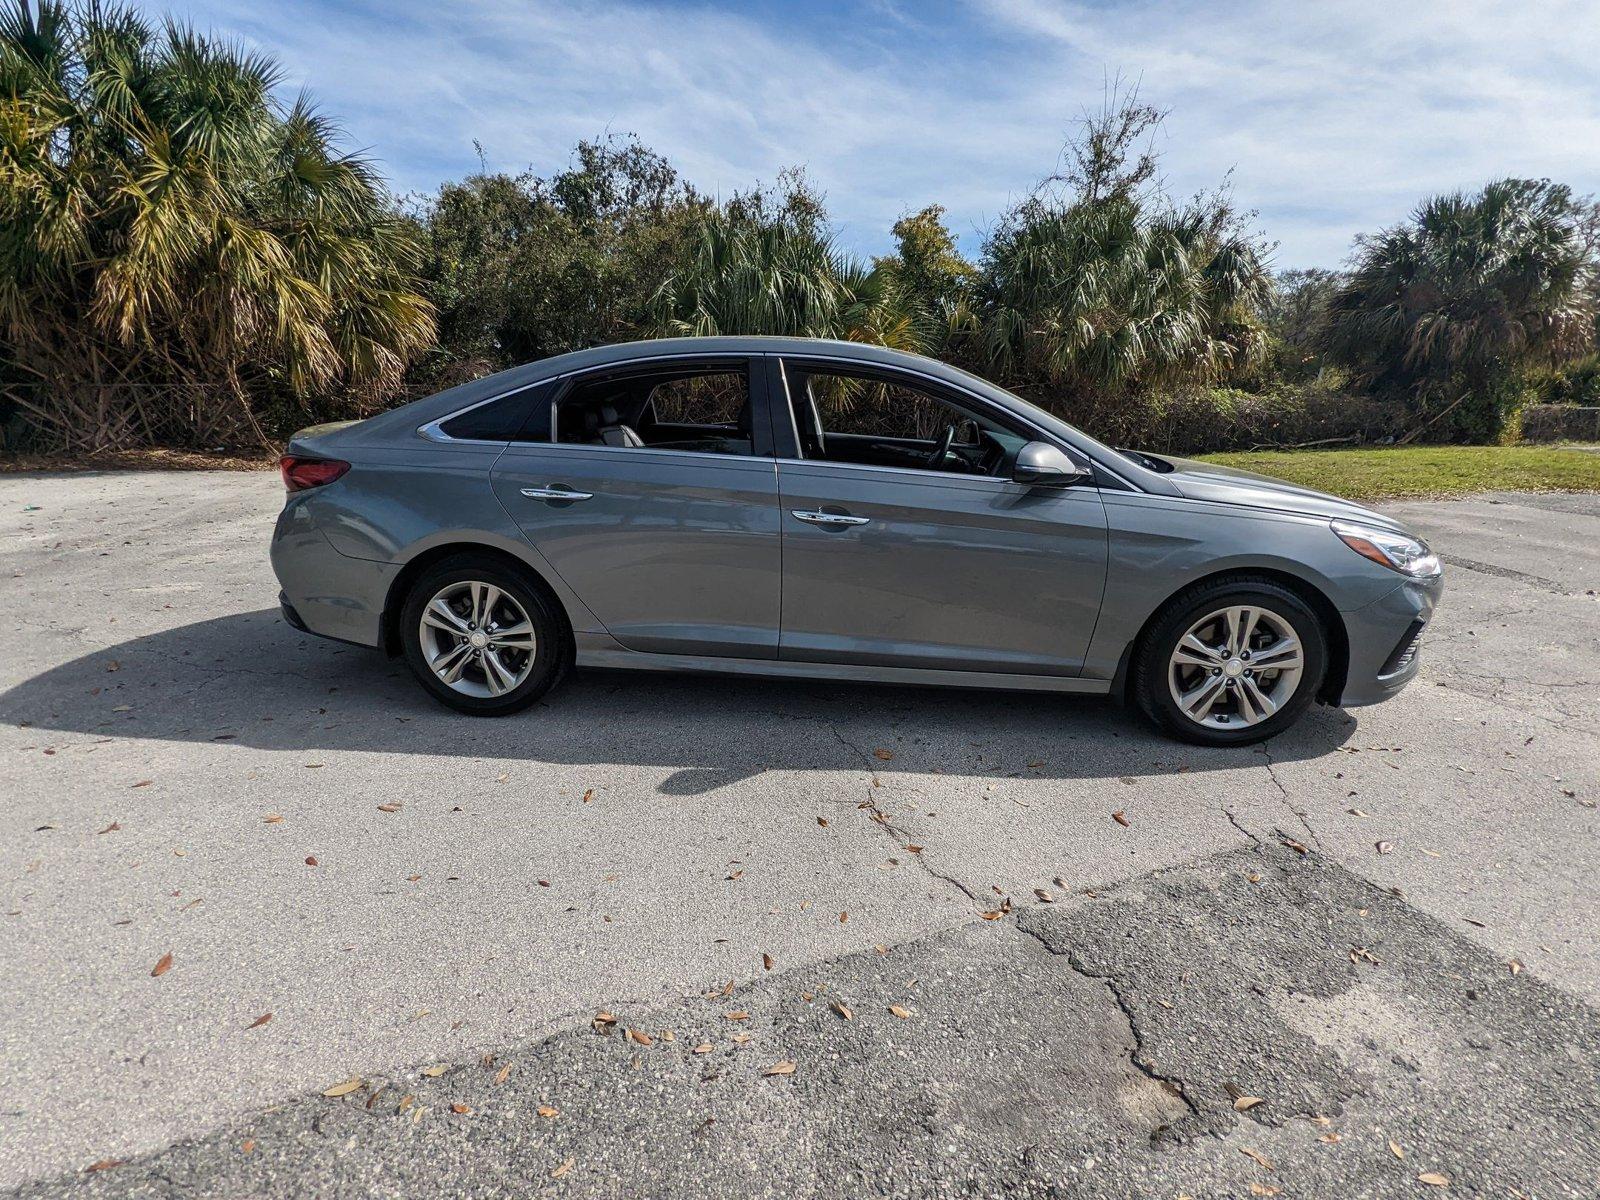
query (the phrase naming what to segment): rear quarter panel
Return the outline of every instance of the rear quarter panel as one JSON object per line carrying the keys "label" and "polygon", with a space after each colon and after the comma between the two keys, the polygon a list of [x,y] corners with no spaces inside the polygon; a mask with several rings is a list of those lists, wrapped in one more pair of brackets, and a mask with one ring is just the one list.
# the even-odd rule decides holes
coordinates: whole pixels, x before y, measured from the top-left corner
{"label": "rear quarter panel", "polygon": [[393,447],[360,446],[342,450],[335,439],[324,445],[305,448],[352,461],[351,470],[340,480],[307,496],[306,505],[312,520],[338,552],[351,558],[403,566],[423,554],[446,545],[484,546],[510,554],[528,565],[548,583],[563,605],[575,632],[601,632],[602,625],[534,548],[495,497],[490,484],[490,470],[504,447],[494,443],[434,443],[418,439],[415,446]]}

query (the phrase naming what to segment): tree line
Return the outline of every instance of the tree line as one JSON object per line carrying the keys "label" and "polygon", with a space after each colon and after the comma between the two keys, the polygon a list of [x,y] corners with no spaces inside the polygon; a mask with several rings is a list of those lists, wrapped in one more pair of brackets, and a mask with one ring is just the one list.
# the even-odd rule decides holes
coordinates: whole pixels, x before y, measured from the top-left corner
{"label": "tree line", "polygon": [[895,223],[892,252],[868,261],[843,251],[832,233],[825,201],[799,169],[723,199],[700,192],[663,157],[628,136],[579,143],[567,168],[549,175],[480,171],[424,197],[396,198],[368,161],[344,150],[338,128],[304,99],[280,102],[278,65],[227,40],[121,9],[11,0],[0,21],[0,412],[7,446],[87,452],[134,446],[263,447],[304,423],[365,413],[520,362],[607,342],[645,337],[749,333],[846,338],[935,355],[987,376],[1112,442],[1191,451],[1250,443],[1375,439],[1490,440],[1515,434],[1517,412],[1531,399],[1600,403],[1595,321],[1600,293],[1600,208],[1555,182],[1509,179],[1424,201],[1407,220],[1356,241],[1346,270],[1272,272],[1270,244],[1224,186],[1187,198],[1169,193],[1153,145],[1164,114],[1120,87],[1070,133],[1058,169],[997,220],[974,259],[963,256],[936,203]]}

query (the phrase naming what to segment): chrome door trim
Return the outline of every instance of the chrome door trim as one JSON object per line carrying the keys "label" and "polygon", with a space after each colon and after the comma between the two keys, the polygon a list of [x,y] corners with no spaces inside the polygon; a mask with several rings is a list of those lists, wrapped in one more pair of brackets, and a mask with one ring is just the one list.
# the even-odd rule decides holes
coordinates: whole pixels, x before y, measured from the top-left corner
{"label": "chrome door trim", "polygon": [[870,523],[870,518],[827,512],[819,510],[791,510],[791,515],[798,520],[817,525],[843,527],[861,526]]}
{"label": "chrome door trim", "polygon": [[567,489],[556,487],[530,487],[520,489],[520,495],[533,499],[575,501],[588,500],[594,498],[594,493]]}

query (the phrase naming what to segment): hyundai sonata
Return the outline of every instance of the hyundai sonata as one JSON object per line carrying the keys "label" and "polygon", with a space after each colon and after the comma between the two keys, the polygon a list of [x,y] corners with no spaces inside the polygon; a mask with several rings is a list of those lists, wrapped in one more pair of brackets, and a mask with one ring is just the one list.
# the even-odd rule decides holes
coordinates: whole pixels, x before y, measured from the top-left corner
{"label": "hyundai sonata", "polygon": [[706,338],[615,344],[529,364],[366,419],[303,430],[280,463],[288,494],[271,549],[285,617],[296,628],[403,656],[423,688],[450,707],[481,716],[513,713],[549,692],[574,665],[1103,694],[1129,699],[1170,735],[1217,746],[1258,741],[1284,730],[1314,702],[1350,707],[1385,700],[1417,674],[1419,641],[1442,590],[1440,562],[1394,517],[1247,472],[1108,447],[994,384],[933,360],[854,343],[765,338]]}

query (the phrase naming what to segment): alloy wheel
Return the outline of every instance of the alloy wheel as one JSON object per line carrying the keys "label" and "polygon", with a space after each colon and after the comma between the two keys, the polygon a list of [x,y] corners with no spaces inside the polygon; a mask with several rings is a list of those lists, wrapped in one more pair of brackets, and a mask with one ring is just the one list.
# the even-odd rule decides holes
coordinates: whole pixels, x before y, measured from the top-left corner
{"label": "alloy wheel", "polygon": [[440,589],[423,608],[418,631],[422,655],[435,676],[452,690],[474,698],[496,698],[514,690],[529,677],[538,654],[538,641],[525,608],[509,593],[492,584],[475,580],[453,582]]}
{"label": "alloy wheel", "polygon": [[1226,731],[1248,728],[1270,719],[1296,694],[1304,672],[1305,650],[1288,619],[1266,607],[1240,605],[1217,609],[1196,620],[1178,641],[1170,656],[1168,672],[1170,692],[1179,711],[1189,720],[1207,728]]}

